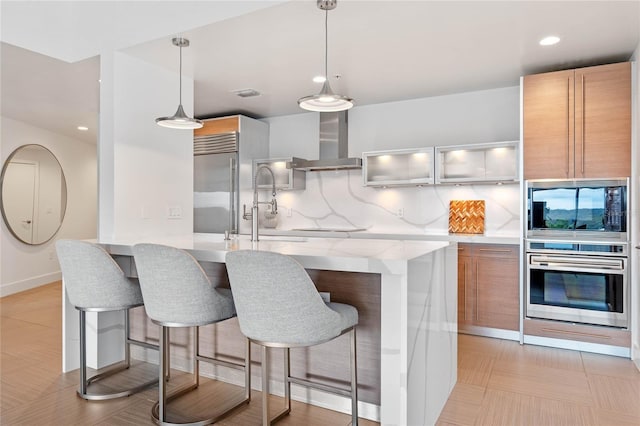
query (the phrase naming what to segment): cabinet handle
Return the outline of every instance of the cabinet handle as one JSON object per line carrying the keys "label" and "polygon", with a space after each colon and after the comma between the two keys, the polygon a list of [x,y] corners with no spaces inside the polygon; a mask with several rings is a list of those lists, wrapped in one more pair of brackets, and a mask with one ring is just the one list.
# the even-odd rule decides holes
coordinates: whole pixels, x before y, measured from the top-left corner
{"label": "cabinet handle", "polygon": [[599,334],[580,332],[564,330],[548,328],[542,328],[541,331],[554,333],[561,334],[578,336],[585,337],[589,337],[603,339],[611,339],[611,337],[609,336]]}
{"label": "cabinet handle", "polygon": [[465,261],[464,265],[463,272],[464,287],[463,285],[463,296],[464,312],[464,316],[465,322],[467,319],[467,310],[466,305],[467,297],[466,299],[467,287],[467,271],[466,273],[467,268],[467,264]]}
{"label": "cabinet handle", "polygon": [[567,138],[566,149],[566,165],[565,169],[567,179],[569,176],[570,146],[570,107],[569,103],[570,91],[570,80],[571,79],[567,78],[567,87],[566,106],[567,116],[566,125],[567,129],[566,136],[567,134],[566,140]]}
{"label": "cabinet handle", "polygon": [[582,106],[581,115],[581,127],[582,131],[581,132],[581,172],[584,178],[585,150],[585,82],[584,73],[581,76],[581,102]]}
{"label": "cabinet handle", "polygon": [[509,253],[513,250],[509,249],[488,249],[480,248],[479,251],[487,252],[504,253]]}
{"label": "cabinet handle", "polygon": [[478,261],[475,261],[475,310],[474,308],[475,320],[477,321],[479,320],[478,315],[478,265]]}

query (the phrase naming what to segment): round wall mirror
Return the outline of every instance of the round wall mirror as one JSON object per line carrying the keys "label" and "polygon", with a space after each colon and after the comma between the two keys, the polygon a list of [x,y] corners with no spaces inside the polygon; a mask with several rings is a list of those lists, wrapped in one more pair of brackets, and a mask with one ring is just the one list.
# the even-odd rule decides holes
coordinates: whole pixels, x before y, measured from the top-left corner
{"label": "round wall mirror", "polygon": [[61,165],[51,151],[41,145],[29,144],[17,148],[8,158],[3,167],[0,179],[0,206],[3,218],[10,232],[19,240],[27,244],[34,245],[42,244],[50,240],[57,232],[61,225],[65,214],[67,202],[67,190],[65,178]]}

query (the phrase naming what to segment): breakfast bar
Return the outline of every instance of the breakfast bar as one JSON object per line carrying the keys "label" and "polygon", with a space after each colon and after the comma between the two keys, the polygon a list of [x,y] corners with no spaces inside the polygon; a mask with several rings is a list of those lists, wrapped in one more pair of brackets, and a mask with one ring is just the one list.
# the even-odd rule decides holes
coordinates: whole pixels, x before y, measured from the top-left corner
{"label": "breakfast bar", "polygon": [[[225,275],[224,265],[226,252],[237,250],[260,250],[276,252],[291,256],[305,267],[321,292],[316,278],[328,274],[334,286],[331,291],[332,301],[343,302],[338,286],[349,287],[353,281],[353,292],[379,294],[379,298],[371,297],[376,309],[361,309],[362,338],[365,352],[359,351],[365,362],[373,360],[373,378],[363,377],[372,396],[360,398],[360,412],[362,417],[378,420],[385,425],[434,424],[456,382],[457,362],[457,243],[433,241],[413,241],[285,236],[264,236],[257,242],[251,242],[247,236],[234,236],[229,240],[218,234],[193,234],[181,237],[126,239],[99,241],[130,276],[136,276],[131,246],[143,242],[169,245],[187,250],[198,260],[216,285],[216,278]],[[89,367],[101,368],[119,360],[121,349],[117,346],[123,329],[119,316],[88,317],[89,331]],[[78,367],[77,314],[64,295],[63,301],[63,371],[69,371]],[[348,399],[336,396],[324,397],[294,393],[294,398],[345,412],[349,406]],[[143,309],[132,314],[132,327],[134,331],[147,326]],[[366,282],[377,283],[369,290],[366,284],[355,286],[359,276],[369,277]],[[310,356],[306,361],[310,369],[320,359]],[[215,377],[225,380],[225,375],[216,371]],[[225,333],[219,332],[216,339],[224,340]],[[377,353],[368,356],[367,347]],[[181,368],[179,359],[172,367]],[[277,380],[277,374],[272,374],[272,379]]]}

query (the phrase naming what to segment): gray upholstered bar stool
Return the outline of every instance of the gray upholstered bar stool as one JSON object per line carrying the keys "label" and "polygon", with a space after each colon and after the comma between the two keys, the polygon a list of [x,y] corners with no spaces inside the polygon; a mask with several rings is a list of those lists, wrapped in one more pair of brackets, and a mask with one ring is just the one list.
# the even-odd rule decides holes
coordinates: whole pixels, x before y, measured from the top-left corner
{"label": "gray upholstered bar stool", "polygon": [[[273,424],[289,413],[291,408],[291,383],[309,387],[352,398],[352,426],[358,426],[356,345],[356,326],[358,322],[358,311],[353,306],[337,303],[325,303],[304,268],[292,258],[281,254],[263,251],[242,250],[226,253],[226,264],[241,331],[253,342],[262,346],[262,425]],[[351,381],[349,389],[334,387],[291,376],[290,369],[290,348],[314,346],[336,338],[350,332],[350,361]],[[269,388],[268,365],[268,347],[285,348],[284,365],[285,405],[283,410],[271,418],[268,402]]]}
{"label": "gray upholstered bar stool", "polygon": [[244,370],[245,376],[245,391],[242,399],[224,412],[193,423],[178,423],[192,425],[205,425],[220,420],[240,405],[248,403],[250,399],[250,351],[248,338],[245,347],[245,364],[240,364],[201,355],[199,351],[199,326],[213,324],[236,316],[230,289],[214,287],[198,262],[187,252],[177,248],[154,244],[138,244],[133,247],[133,251],[147,314],[152,321],[161,327],[160,338],[160,356],[159,377],[163,379],[170,354],[168,345],[169,329],[175,327],[193,327],[194,331],[193,381],[167,395],[165,380],[160,380],[158,401],[152,409],[152,418],[160,424],[177,424],[167,422],[167,406],[169,402],[199,387],[199,362],[203,361],[228,367]]}
{"label": "gray upholstered bar stool", "polygon": [[[80,386],[77,392],[80,397],[89,400],[104,400],[127,396],[140,391],[156,383],[157,378],[116,393],[91,393],[87,390],[91,384],[130,367],[130,344],[158,350],[156,345],[131,339],[129,325],[129,309],[144,305],[140,289],[136,282],[126,277],[123,271],[110,255],[100,246],[89,242],[63,239],[56,242],[56,248],[67,294],[70,302],[79,312],[80,352]],[[125,327],[125,346],[124,361],[87,379],[86,362],[86,312],[120,311],[124,311]]]}

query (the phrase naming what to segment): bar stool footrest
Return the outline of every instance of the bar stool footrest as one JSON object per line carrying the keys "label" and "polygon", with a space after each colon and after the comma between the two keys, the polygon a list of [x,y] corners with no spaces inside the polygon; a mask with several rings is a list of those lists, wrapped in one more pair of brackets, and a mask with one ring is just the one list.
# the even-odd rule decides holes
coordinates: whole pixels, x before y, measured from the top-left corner
{"label": "bar stool footrest", "polygon": [[[159,422],[159,401],[156,401],[153,406],[151,412],[152,418],[155,423],[170,426],[202,426],[211,424],[221,420],[231,413],[233,411],[239,407],[250,402],[250,398],[245,398],[225,411],[213,417],[189,423],[179,423]],[[166,401],[167,405],[172,401],[190,392],[198,387],[198,384],[194,383],[189,383],[178,388],[166,396]]]}
{"label": "bar stool footrest", "polygon": [[[89,392],[83,393],[78,388],[77,392],[78,396],[86,400],[108,400],[132,395],[158,383],[159,378],[155,378],[131,388],[118,392],[103,394],[94,394]],[[86,380],[86,387],[88,388],[92,384],[129,368],[129,364],[125,362],[121,362],[112,367],[107,370],[93,376]]]}

